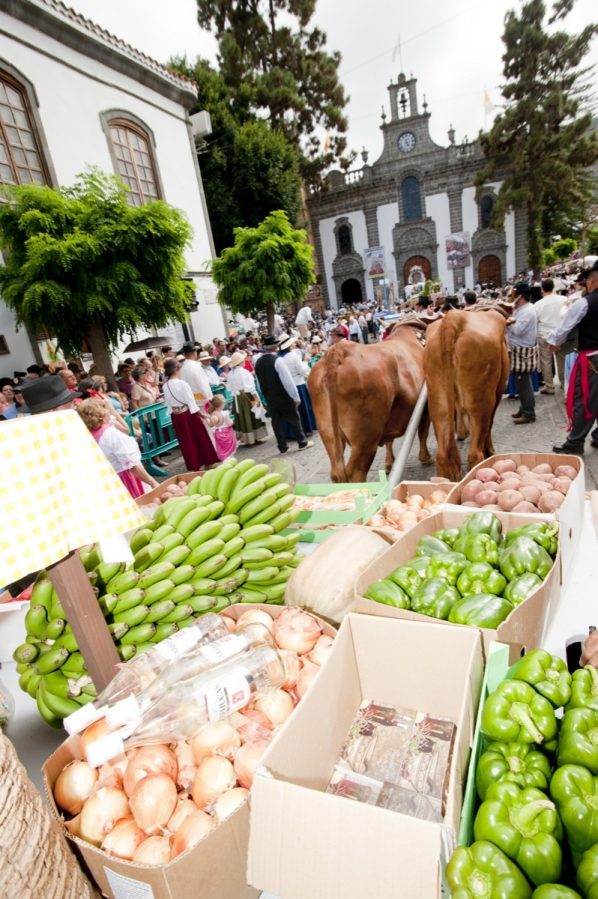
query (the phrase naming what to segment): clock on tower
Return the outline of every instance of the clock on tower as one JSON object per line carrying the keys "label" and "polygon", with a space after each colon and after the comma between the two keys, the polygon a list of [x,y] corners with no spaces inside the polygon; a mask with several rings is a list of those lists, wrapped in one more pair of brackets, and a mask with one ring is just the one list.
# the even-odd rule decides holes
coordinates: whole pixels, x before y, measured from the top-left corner
{"label": "clock on tower", "polygon": [[399,135],[397,141],[397,145],[400,152],[407,153],[413,151],[416,145],[416,137],[414,133],[409,131],[406,131]]}

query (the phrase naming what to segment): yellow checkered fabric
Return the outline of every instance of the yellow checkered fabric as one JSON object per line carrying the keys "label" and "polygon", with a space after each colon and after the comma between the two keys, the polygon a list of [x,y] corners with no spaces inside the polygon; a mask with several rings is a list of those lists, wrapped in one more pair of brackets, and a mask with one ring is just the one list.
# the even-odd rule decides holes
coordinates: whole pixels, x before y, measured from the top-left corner
{"label": "yellow checkered fabric", "polygon": [[145,518],[76,412],[69,410],[20,418],[0,423],[0,587],[56,562],[78,547],[126,532],[141,525]]}

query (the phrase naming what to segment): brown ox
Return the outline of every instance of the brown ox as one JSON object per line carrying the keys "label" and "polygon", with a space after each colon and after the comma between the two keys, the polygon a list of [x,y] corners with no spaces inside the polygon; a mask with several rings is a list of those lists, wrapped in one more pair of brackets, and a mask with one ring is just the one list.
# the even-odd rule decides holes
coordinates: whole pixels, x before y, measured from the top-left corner
{"label": "brown ox", "polygon": [[[404,433],[423,384],[423,349],[414,327],[402,325],[383,343],[364,345],[343,341],[331,347],[310,373],[308,384],[320,434],[331,463],[332,482],[364,482],[379,446],[386,445],[386,471],[390,470],[393,460],[392,441]],[[420,447],[419,456],[421,463],[432,463],[426,445],[429,418],[425,414],[419,427]],[[350,447],[350,458],[345,466],[344,454],[347,443]]]}
{"label": "brown ox", "polygon": [[467,421],[472,436],[467,460],[469,468],[494,453],[491,431],[495,413],[507,383],[509,372],[509,359],[505,339],[505,318],[500,312],[493,310],[476,313],[453,310],[427,329],[424,368],[428,391],[428,407],[438,446],[436,460],[437,474],[455,481],[461,479],[461,458],[455,439],[455,422],[459,439],[465,439],[468,435]]}

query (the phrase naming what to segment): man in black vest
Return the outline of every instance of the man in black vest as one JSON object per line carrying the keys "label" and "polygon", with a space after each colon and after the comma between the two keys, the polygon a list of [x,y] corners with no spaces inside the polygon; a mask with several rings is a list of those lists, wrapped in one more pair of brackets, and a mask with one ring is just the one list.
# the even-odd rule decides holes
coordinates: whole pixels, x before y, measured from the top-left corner
{"label": "man in black vest", "polygon": [[[571,428],[566,440],[562,445],[553,447],[554,452],[583,455],[585,439],[591,430],[598,415],[598,261],[591,268],[583,273],[586,277],[586,296],[575,301],[566,312],[559,325],[548,337],[549,348],[553,353],[564,343],[569,333],[577,326],[577,342],[578,356],[570,376],[567,397],[567,411]],[[591,445],[598,450],[598,426],[592,433]]]}
{"label": "man in black vest", "polygon": [[266,401],[280,453],[286,453],[288,449],[285,425],[289,426],[294,439],[298,441],[299,449],[305,449],[314,446],[313,440],[308,441],[302,429],[297,409],[300,404],[300,397],[289,370],[277,353],[280,340],[269,334],[263,341],[263,353],[255,363],[255,372],[262,393]]}

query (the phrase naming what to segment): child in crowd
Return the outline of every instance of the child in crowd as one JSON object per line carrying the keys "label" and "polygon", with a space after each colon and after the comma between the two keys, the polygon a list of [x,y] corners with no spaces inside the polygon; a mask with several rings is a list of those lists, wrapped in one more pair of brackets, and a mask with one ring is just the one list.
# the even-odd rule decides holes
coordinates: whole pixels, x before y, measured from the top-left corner
{"label": "child in crowd", "polygon": [[209,415],[208,422],[212,429],[214,442],[218,458],[223,461],[234,453],[237,447],[237,442],[234,431],[233,424],[229,411],[225,409],[225,401],[223,395],[215,395],[207,405],[207,410]]}

